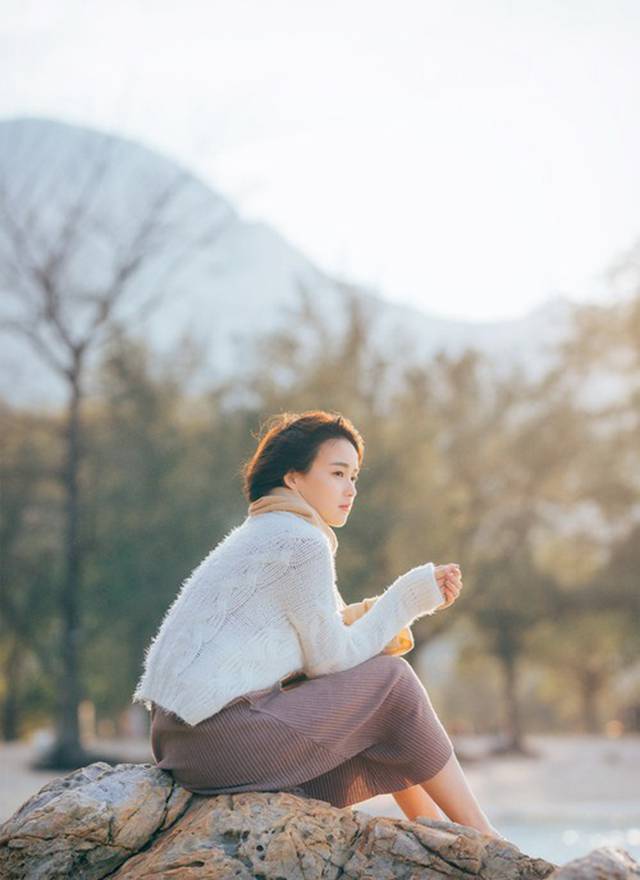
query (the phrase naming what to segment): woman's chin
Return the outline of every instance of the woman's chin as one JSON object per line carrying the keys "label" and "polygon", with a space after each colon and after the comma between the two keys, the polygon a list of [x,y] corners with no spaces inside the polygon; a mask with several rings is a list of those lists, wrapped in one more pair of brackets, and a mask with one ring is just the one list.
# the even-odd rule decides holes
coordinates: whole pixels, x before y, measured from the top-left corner
{"label": "woman's chin", "polygon": [[334,515],[332,519],[329,523],[332,527],[339,527],[343,526],[346,522],[349,515],[349,511],[340,511],[338,514]]}

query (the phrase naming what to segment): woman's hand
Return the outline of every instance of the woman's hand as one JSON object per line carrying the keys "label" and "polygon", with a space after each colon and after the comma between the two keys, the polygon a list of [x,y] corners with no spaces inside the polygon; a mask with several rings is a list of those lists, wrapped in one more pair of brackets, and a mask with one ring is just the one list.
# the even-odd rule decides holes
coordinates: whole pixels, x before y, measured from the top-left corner
{"label": "woman's hand", "polygon": [[447,607],[455,602],[463,586],[460,568],[455,562],[450,564],[435,566],[435,576],[444,598],[444,602],[437,609],[442,609]]}

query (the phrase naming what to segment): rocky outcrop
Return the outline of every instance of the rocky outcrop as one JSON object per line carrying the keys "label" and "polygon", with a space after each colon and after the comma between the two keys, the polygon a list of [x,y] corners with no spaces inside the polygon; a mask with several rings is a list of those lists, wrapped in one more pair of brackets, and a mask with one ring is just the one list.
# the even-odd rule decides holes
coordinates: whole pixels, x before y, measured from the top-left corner
{"label": "rocky outcrop", "polygon": [[622,849],[610,847],[602,847],[593,851],[583,858],[576,859],[560,868],[550,876],[550,880],[627,880],[627,878],[640,878],[640,865]]}
{"label": "rocky outcrop", "polygon": [[195,796],[174,784],[170,775],[151,764],[110,764],[99,761],[47,784],[0,827],[0,878],[115,878],[119,880],[212,878],[319,880],[323,878],[408,878],[457,878],[491,880],[571,880],[578,877],[640,877],[637,864],[622,850],[604,848],[562,867],[522,853],[516,846],[455,823],[420,818],[417,822],[375,817],[351,808],[336,809],[323,801],[282,793],[253,792],[233,795]]}

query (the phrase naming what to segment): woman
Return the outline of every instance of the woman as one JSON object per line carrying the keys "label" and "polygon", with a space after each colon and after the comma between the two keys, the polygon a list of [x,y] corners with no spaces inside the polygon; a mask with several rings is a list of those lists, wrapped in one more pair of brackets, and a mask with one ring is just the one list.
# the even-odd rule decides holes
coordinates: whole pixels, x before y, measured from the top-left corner
{"label": "woman", "polygon": [[356,484],[364,450],[363,439],[349,420],[337,413],[314,411],[274,416],[242,473],[249,515],[212,550],[185,581],[145,654],[145,669],[133,697],[151,710],[151,743],[155,761],[188,790],[205,795],[246,791],[288,791],[342,807],[390,792],[408,819],[424,816],[455,821],[499,837],[468,787],[450,740],[431,703],[428,694],[408,662],[390,650],[399,632],[417,619],[453,604],[463,586],[459,566],[425,563],[401,575],[349,626],[343,620],[345,605],[335,583],[334,555],[338,544],[333,528],[345,525],[357,494]]}

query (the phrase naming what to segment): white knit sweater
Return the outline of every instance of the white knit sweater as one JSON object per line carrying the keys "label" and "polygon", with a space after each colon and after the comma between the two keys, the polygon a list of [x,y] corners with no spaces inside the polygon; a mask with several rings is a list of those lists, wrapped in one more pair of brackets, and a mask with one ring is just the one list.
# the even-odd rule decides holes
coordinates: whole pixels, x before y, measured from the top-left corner
{"label": "white knit sweater", "polygon": [[431,561],[398,577],[382,594],[374,606],[351,625],[343,624],[341,610],[345,604],[336,585],[334,559],[327,537],[317,527],[293,513],[276,511],[248,517],[215,546],[184,582],[145,653],[144,670],[131,700],[150,707],[152,701],[194,725],[213,714],[239,695],[271,686],[292,672],[304,672],[309,678],[348,669],[379,653],[400,629],[426,614],[431,614],[444,602]]}

